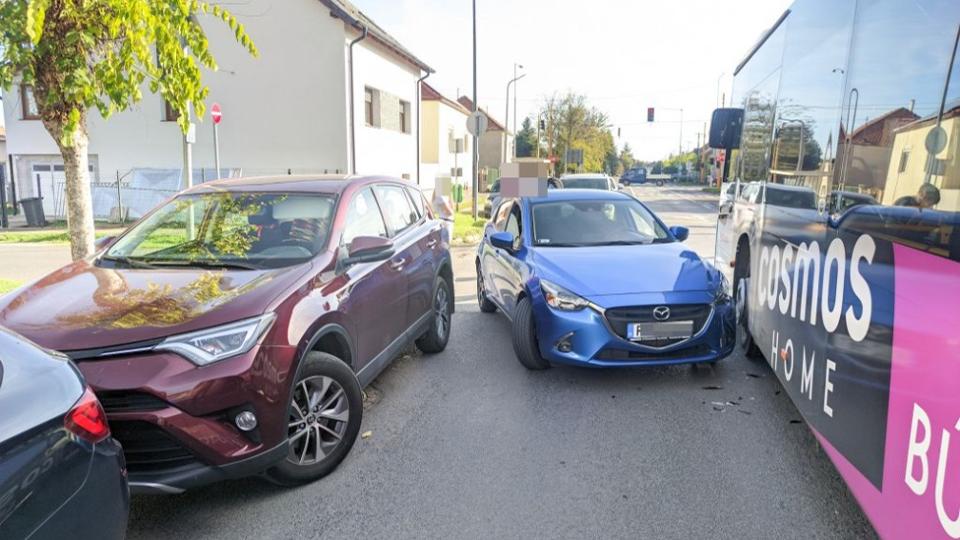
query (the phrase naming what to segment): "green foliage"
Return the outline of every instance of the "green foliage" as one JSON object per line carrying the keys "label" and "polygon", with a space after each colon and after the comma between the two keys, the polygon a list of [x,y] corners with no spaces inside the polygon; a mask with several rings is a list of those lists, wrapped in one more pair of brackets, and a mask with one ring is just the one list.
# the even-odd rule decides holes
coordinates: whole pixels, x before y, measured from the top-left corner
{"label": "green foliage", "polygon": [[531,157],[535,155],[536,151],[537,140],[536,131],[533,125],[532,120],[528,117],[523,120],[521,129],[516,134],[516,147],[517,157]]}
{"label": "green foliage", "polygon": [[220,6],[197,0],[1,0],[0,6],[0,87],[7,89],[19,78],[21,83],[33,86],[39,112],[47,128],[64,148],[73,146],[75,133],[84,129],[86,110],[96,107],[104,119],[141,101],[144,84],[151,92],[160,94],[179,114],[179,125],[186,132],[191,104],[197,116],[202,116],[208,89],[201,81],[202,67],[216,71],[217,67],[198,19],[206,15],[220,19],[232,29],[236,40],[254,56],[258,54],[255,45],[235,17]]}
{"label": "green foliage", "polygon": [[[583,151],[584,162],[582,167],[584,171],[604,171],[606,158],[611,151],[615,151],[615,144],[609,128],[606,114],[589,105],[585,96],[570,92],[563,96],[554,95],[546,100],[541,111],[546,123],[546,128],[543,134],[548,155],[559,156],[558,164],[562,168],[565,150],[579,149]],[[574,164],[569,164],[567,170],[572,172],[575,168]],[[559,170],[561,174],[567,171]]]}

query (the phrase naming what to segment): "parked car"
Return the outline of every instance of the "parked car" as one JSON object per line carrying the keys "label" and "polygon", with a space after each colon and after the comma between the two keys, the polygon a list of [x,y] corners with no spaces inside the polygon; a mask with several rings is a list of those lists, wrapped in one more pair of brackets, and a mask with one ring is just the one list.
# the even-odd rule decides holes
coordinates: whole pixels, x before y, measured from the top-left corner
{"label": "parked car", "polygon": [[75,262],[0,302],[0,321],[44,345],[64,352],[76,362],[105,407],[115,436],[124,446],[132,489],[136,492],[176,493],[200,484],[264,472],[268,479],[287,485],[312,481],[332,471],[350,451],[361,425],[362,389],[411,341],[428,354],[443,350],[450,335],[453,295],[449,240],[418,189],[407,182],[383,177],[282,177],[212,181],[188,190],[153,211],[91,259]]}
{"label": "parked car", "polygon": [[830,195],[830,201],[827,203],[832,213],[841,213],[855,206],[862,205],[874,205],[879,204],[877,200],[869,194],[845,191],[833,191]]}
{"label": "parked car", "polygon": [[581,174],[570,174],[564,175],[560,178],[563,189],[596,189],[616,191],[620,188],[614,180],[605,174],[595,173],[583,173]]}
{"label": "parked car", "polygon": [[737,196],[736,192],[737,184],[736,182],[725,182],[721,184],[719,196],[719,216],[728,216],[732,211],[734,202]]}
{"label": "parked car", "polygon": [[122,539],[126,531],[129,503],[129,495],[123,457],[119,443],[111,437],[106,415],[97,399],[71,361],[61,354],[46,350],[20,336],[0,327],[0,437],[0,539],[45,538]]}
{"label": "parked car", "polygon": [[[481,216],[488,219],[492,217],[493,210],[498,206],[501,198],[500,191],[500,180],[498,179],[492,184],[491,189],[483,208]],[[556,178],[552,177],[548,177],[547,182],[547,189],[558,189],[562,188],[561,182]]]}
{"label": "parked car", "polygon": [[641,167],[639,168],[635,167],[625,171],[618,181],[625,186],[629,186],[632,184],[642,184],[646,182],[647,170]]}
{"label": "parked car", "polygon": [[622,192],[563,189],[541,197],[505,201],[486,230],[476,255],[478,303],[483,312],[501,311],[512,323],[512,342],[519,362],[530,370],[544,369],[556,364],[609,367],[702,362],[715,362],[730,354],[735,344],[735,318],[728,287],[719,271],[681,243],[689,235],[686,227],[666,227],[644,204]]}

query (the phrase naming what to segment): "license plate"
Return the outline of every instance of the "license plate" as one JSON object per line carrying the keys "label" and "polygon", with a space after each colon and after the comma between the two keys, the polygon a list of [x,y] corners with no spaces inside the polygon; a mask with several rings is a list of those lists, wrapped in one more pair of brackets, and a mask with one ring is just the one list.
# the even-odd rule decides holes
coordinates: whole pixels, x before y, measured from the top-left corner
{"label": "license plate", "polygon": [[671,321],[667,322],[630,323],[627,327],[627,334],[629,340],[636,341],[650,341],[672,339],[685,339],[691,337],[693,328],[693,321]]}

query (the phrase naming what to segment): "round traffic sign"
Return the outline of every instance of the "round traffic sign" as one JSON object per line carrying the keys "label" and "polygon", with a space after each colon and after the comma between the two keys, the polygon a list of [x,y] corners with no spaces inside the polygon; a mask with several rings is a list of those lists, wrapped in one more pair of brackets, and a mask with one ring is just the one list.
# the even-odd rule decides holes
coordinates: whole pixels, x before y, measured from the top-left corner
{"label": "round traffic sign", "polygon": [[930,154],[935,155],[940,153],[946,148],[948,140],[948,136],[945,129],[941,126],[936,126],[928,132],[925,141],[925,145],[926,149]]}
{"label": "round traffic sign", "polygon": [[211,107],[210,112],[211,117],[214,123],[215,124],[219,124],[222,119],[222,113],[220,105],[218,103],[214,103]]}
{"label": "round traffic sign", "polygon": [[488,122],[486,115],[480,111],[476,111],[469,116],[467,120],[467,130],[472,136],[479,137],[487,130]]}

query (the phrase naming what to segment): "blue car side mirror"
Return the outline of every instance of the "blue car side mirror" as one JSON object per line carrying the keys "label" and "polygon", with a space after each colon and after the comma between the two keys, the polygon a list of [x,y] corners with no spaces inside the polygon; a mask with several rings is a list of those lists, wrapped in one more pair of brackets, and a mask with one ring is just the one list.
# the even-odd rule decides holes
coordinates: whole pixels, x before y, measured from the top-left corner
{"label": "blue car side mirror", "polygon": [[681,226],[674,226],[669,229],[671,234],[679,241],[682,242],[688,238],[689,234],[689,229],[685,227]]}
{"label": "blue car side mirror", "polygon": [[490,235],[490,242],[494,247],[511,251],[514,249],[514,235],[509,232],[501,231],[503,232],[496,232]]}

